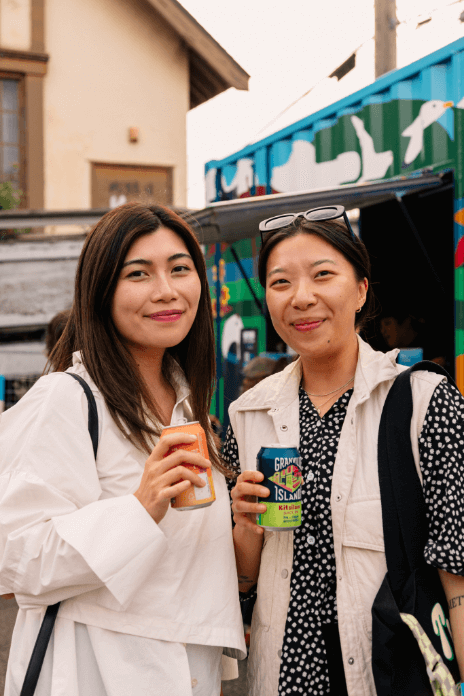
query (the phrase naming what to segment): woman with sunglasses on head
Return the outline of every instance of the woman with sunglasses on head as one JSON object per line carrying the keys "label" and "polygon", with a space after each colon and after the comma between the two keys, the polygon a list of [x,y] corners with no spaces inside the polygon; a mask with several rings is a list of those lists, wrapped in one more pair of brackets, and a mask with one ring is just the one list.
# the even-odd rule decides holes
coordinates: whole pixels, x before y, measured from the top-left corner
{"label": "woman with sunglasses on head", "polygon": [[[234,534],[239,583],[245,599],[257,593],[252,625],[249,665],[249,696],[327,696],[376,696],[371,661],[371,608],[386,572],[377,458],[377,435],[384,401],[401,367],[396,364],[397,351],[387,354],[373,351],[358,334],[372,307],[369,258],[364,244],[353,234],[343,207],[336,206],[269,219],[261,223],[262,243],[259,260],[259,278],[274,327],[281,338],[300,355],[298,360],[245,393],[230,408],[230,424],[223,451],[225,462],[239,474],[231,494],[235,525]],[[419,371],[413,374],[414,417],[419,435],[418,450],[431,531],[425,552],[426,562],[438,567],[447,598],[464,594],[463,458],[462,425],[464,401],[459,392],[439,375]],[[255,501],[270,494],[261,484],[264,475],[256,470],[256,457],[261,446],[277,443],[300,448],[302,475],[302,524],[293,533],[265,531],[256,525],[256,513],[266,511],[266,505]],[[451,617],[458,661],[464,677],[464,603]],[[437,459],[433,452],[446,452]]]}
{"label": "woman with sunglasses on head", "polygon": [[[61,603],[36,690],[36,696],[220,696],[222,654],[246,657],[238,595],[227,487],[208,416],[215,371],[213,320],[203,252],[190,227],[173,212],[159,206],[127,204],[105,214],[87,238],[78,264],[74,304],[64,332],[49,359],[55,371],[41,378],[19,403],[1,416],[0,432],[0,593],[15,592],[19,607],[9,658],[5,696],[19,695],[46,606]],[[204,479],[183,463],[212,469],[216,499],[208,508],[178,511],[170,507],[171,498],[192,487],[205,487]],[[162,427],[199,420],[207,436],[209,460],[195,452],[170,448],[195,441],[196,437],[177,432],[159,439]],[[99,428],[96,460],[88,428],[89,408],[83,388],[70,375],[80,376],[89,385],[97,405]]]}

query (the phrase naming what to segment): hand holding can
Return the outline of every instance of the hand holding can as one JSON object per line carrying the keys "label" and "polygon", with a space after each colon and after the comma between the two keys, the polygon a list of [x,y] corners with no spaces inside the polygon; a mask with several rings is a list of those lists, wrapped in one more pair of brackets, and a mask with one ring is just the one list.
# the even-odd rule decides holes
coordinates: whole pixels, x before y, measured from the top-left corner
{"label": "hand holding can", "polygon": [[165,516],[172,498],[188,489],[196,487],[204,488],[206,484],[197,472],[204,473],[210,465],[209,461],[197,451],[183,451],[177,447],[193,444],[197,439],[195,435],[177,432],[161,438],[146,461],[139,488],[134,494],[156,523],[160,522]]}
{"label": "hand holding can", "polygon": [[[205,484],[204,488],[190,487],[176,495],[171,502],[171,506],[175,509],[181,511],[197,509],[209,506],[215,501],[215,494],[211,468],[199,469],[194,465],[184,462],[183,464],[201,478]],[[184,443],[171,447],[168,454],[180,449],[192,452],[197,452],[207,459],[209,455],[208,454],[207,442],[205,433],[199,422],[191,422],[180,425],[164,427],[162,431],[161,438],[165,437],[173,433],[179,433],[192,435],[196,435],[196,440],[189,443]]]}

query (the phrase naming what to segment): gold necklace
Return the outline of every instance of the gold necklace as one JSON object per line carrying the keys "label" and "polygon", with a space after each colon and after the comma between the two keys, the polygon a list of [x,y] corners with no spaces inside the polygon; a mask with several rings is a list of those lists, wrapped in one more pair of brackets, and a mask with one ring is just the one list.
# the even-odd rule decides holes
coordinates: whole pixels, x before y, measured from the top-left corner
{"label": "gold necklace", "polygon": [[[348,382],[337,389],[329,393],[330,395],[328,400],[324,401],[318,408],[313,402],[313,405],[317,412],[320,418],[322,418],[321,411],[321,410],[325,404],[329,402],[331,399],[333,394],[339,391],[345,387],[352,381],[354,380],[354,375]],[[309,395],[314,396],[327,396],[327,394],[323,395],[319,395],[311,394],[309,392],[305,392]]]}
{"label": "gold necklace", "polygon": [[346,383],[340,387],[328,393],[319,395],[311,393],[306,390],[305,389],[306,392],[309,396],[322,397],[330,395],[338,391],[349,384],[354,378],[354,374],[351,379]]}

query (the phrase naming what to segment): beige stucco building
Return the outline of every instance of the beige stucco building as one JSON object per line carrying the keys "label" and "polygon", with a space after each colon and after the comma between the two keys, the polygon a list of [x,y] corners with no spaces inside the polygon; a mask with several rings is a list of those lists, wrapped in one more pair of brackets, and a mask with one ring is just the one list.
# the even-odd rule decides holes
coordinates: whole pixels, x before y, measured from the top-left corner
{"label": "beige stucco building", "polygon": [[139,199],[154,200],[181,207],[186,205],[186,115],[188,110],[230,87],[247,90],[248,75],[176,0],[0,0],[0,106],[2,125],[0,144],[0,179],[17,181],[23,193],[22,208],[55,210],[113,206],[125,200]]}

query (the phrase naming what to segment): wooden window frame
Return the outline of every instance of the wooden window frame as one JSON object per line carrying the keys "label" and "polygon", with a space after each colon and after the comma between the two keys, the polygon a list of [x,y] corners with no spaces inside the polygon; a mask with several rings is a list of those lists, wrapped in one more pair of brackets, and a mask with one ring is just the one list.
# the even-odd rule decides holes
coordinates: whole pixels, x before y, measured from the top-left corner
{"label": "wooden window frame", "polygon": [[0,48],[0,73],[7,79],[21,79],[22,93],[22,129],[23,133],[22,154],[23,171],[21,186],[24,194],[20,207],[31,209],[44,209],[45,174],[44,141],[44,86],[43,79],[47,72],[48,54],[29,51],[20,51]]}
{"label": "wooden window frame", "polygon": [[25,75],[20,73],[13,73],[0,70],[0,79],[15,80],[18,84],[18,99],[19,103],[18,116],[19,140],[19,150],[20,154],[19,167],[19,184],[22,194],[21,200],[19,208],[25,208],[27,199],[26,182],[26,129],[25,106]]}

